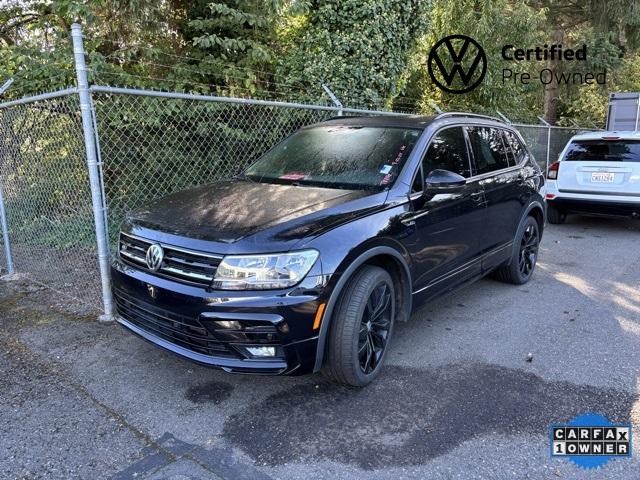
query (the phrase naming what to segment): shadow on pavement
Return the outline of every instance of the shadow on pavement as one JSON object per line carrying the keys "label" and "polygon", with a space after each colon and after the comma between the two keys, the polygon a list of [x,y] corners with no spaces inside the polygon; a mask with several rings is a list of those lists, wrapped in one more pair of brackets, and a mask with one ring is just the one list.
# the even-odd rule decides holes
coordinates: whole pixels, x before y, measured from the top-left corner
{"label": "shadow on pavement", "polygon": [[484,434],[524,434],[547,435],[548,424],[570,420],[576,414],[593,411],[606,415],[613,421],[627,421],[635,398],[627,392],[561,382],[545,381],[536,375],[519,370],[496,366],[475,364],[443,367],[436,370],[419,370],[403,367],[387,367],[381,378],[366,388],[359,390],[327,384],[298,385],[286,391],[275,394],[228,419],[224,429],[224,438],[242,449],[259,462],[274,466],[307,458],[324,459],[353,464],[365,469],[422,464],[429,459],[446,453],[463,442]]}

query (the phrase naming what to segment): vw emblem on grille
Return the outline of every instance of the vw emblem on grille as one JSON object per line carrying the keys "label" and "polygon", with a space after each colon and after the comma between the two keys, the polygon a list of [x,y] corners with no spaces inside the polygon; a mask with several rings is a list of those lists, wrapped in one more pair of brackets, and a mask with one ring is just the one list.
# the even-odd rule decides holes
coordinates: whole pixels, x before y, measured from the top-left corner
{"label": "vw emblem on grille", "polygon": [[146,256],[146,262],[149,269],[156,271],[161,267],[164,256],[164,252],[160,244],[153,244],[147,249]]}

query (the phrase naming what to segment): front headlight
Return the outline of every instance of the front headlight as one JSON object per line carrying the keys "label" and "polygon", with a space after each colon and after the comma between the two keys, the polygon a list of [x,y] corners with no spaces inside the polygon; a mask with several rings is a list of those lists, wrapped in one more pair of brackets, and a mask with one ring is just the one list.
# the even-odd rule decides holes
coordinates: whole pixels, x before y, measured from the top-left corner
{"label": "front headlight", "polygon": [[217,269],[213,284],[213,289],[228,290],[259,290],[288,288],[297,284],[306,276],[318,257],[319,252],[315,250],[306,250],[296,252],[277,254],[251,255],[229,255],[224,257]]}

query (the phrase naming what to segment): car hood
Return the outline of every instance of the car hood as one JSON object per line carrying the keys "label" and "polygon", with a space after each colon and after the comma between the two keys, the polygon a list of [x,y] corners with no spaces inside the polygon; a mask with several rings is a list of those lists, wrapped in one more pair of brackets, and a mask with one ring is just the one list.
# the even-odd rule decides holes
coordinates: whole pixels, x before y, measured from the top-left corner
{"label": "car hood", "polygon": [[[126,218],[133,228],[140,227],[173,235],[209,241],[231,243],[274,227],[280,227],[274,235],[283,239],[291,235],[300,237],[309,234],[309,224],[315,223],[318,228],[333,223],[346,214],[353,214],[353,210],[360,210],[362,205],[344,209],[339,207],[372,194],[370,191],[352,190],[260,183],[238,179],[218,182],[180,191],[152,202],[133,212]],[[298,221],[303,217],[310,217],[306,223],[307,228]]]}

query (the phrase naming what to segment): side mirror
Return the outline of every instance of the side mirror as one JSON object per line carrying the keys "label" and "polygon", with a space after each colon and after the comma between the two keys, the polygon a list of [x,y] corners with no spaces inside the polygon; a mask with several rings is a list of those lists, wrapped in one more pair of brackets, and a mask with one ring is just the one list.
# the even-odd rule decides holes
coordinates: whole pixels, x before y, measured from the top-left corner
{"label": "side mirror", "polygon": [[440,193],[454,193],[459,192],[466,183],[465,177],[453,172],[447,170],[437,169],[430,172],[426,178],[424,192],[433,195]]}

